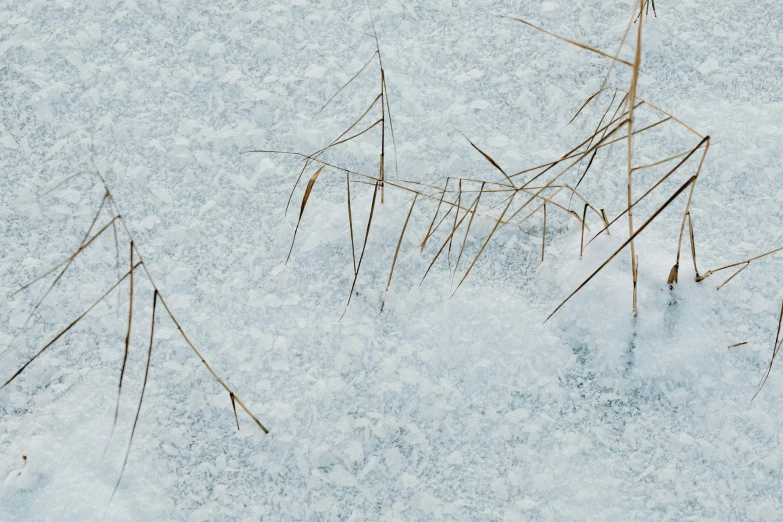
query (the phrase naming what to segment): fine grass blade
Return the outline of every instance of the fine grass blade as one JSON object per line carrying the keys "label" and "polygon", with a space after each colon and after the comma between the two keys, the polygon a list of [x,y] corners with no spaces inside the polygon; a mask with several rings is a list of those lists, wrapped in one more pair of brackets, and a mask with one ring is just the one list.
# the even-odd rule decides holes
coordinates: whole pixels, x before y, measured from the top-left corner
{"label": "fine grass blade", "polygon": [[403,239],[406,230],[415,205],[419,194],[415,194],[411,206],[407,215],[398,241],[396,247],[387,283],[384,293],[384,298],[380,310],[382,313],[385,303],[385,297],[389,289],[399,252]]}
{"label": "fine grass blade", "polygon": [[379,184],[379,181],[376,181],[371,205],[370,213],[368,218],[368,222],[362,248],[357,266],[357,270],[354,276],[346,307],[341,317],[342,318],[347,310],[351,300],[353,293],[359,274],[360,267],[365,253],[371,227]]}
{"label": "fine grass blade", "polygon": [[347,200],[347,205],[349,224],[353,265],[353,270],[355,274],[357,269],[356,265],[355,246],[353,226],[352,211],[351,207],[350,174],[346,172]]}
{"label": "fine grass blade", "polygon": [[769,376],[776,357],[782,343],[780,345],[778,341],[780,337],[781,327],[783,324],[783,303],[782,303],[779,317],[779,321],[775,340],[773,344],[773,351],[770,362],[762,379],[758,386],[757,390],[752,399],[753,401],[756,397],[761,391]]}
{"label": "fine grass blade", "polygon": [[571,39],[553,33],[524,20],[513,17],[504,17],[506,18],[518,21],[537,30],[561,40],[581,48],[603,56],[617,62],[622,63],[633,68],[633,64],[618,57],[609,54]]}
{"label": "fine grass blade", "polygon": [[378,52],[376,50],[362,68],[355,74],[336,92],[329,99],[319,110],[315,115],[317,117],[331,102],[338,95],[363,72],[366,67],[370,65]]}
{"label": "fine grass blade", "polygon": [[508,181],[511,186],[515,188],[515,186],[513,182],[509,176],[500,166],[496,161],[477,146],[465,135],[465,138],[475,150],[476,150],[493,166],[503,174]]}
{"label": "fine grass blade", "polygon": [[290,249],[286,261],[286,265],[290,258],[293,248],[300,223],[307,203],[315,183],[325,166],[321,166],[311,177],[309,180],[301,203],[300,212],[295,229]]}
{"label": "fine grass blade", "polygon": [[466,230],[460,250],[456,261],[454,271],[454,275],[457,272],[459,265],[468,237],[474,218],[478,211],[480,200],[483,193],[484,189],[486,183],[484,181],[481,186],[478,194],[475,201],[467,211],[467,212],[471,214]]}
{"label": "fine grass blade", "polygon": [[125,457],[123,463],[120,474],[109,501],[110,503],[117,491],[125,471],[135,432],[139,418],[145,392],[148,380],[154,337],[155,321],[158,292],[155,288],[153,295],[153,301],[152,318],[149,347],[142,388],[137,409],[134,420]]}
{"label": "fine grass blade", "polygon": [[[122,385],[126,368],[129,351],[133,313],[134,291],[134,274],[131,269],[130,276],[129,296],[128,321],[124,349],[124,353],[118,387],[118,392],[113,424],[109,440],[113,437],[117,422],[121,396]],[[130,243],[130,266],[134,267],[134,244],[132,240]]]}

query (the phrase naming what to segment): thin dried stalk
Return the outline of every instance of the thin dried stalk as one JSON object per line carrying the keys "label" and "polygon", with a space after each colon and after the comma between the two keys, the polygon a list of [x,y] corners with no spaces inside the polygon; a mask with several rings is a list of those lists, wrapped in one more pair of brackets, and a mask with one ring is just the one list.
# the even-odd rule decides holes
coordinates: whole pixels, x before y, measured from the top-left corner
{"label": "thin dried stalk", "polygon": [[154,337],[155,322],[158,293],[156,288],[153,293],[153,301],[152,318],[150,336],[150,340],[147,359],[142,387],[138,405],[132,428],[126,453],[118,480],[110,498],[109,503],[117,491],[125,471],[131,448],[133,439],[138,422],[145,392],[148,380]]}
{"label": "thin dried stalk", "polygon": [[733,274],[725,281],[717,287],[717,290],[719,290],[724,286],[727,284],[735,277],[746,268],[748,267],[750,263],[748,263],[744,265],[738,270]]}
{"label": "thin dried stalk", "polygon": [[346,173],[347,201],[348,214],[352,256],[353,264],[353,270],[355,274],[357,269],[356,264],[355,247],[353,227],[352,212],[351,208],[350,175],[349,173]]}
{"label": "thin dried stalk", "polygon": [[[77,256],[96,238],[104,232],[108,228],[109,224],[105,226],[92,238],[88,242],[88,238],[100,215],[106,201],[106,196],[105,194],[92,220],[90,225],[82,238],[76,252],[70,256],[62,263],[45,274],[35,279],[14,292],[14,295],[30,286],[35,282],[47,276],[64,264],[64,266],[55,279],[49,286],[43,296],[34,303],[33,307],[20,328],[20,332],[26,328],[29,322],[57,284],[65,274]],[[11,343],[17,338],[15,336]]]}
{"label": "thin dried stalk", "polygon": [[419,285],[420,286],[424,281],[429,272],[445,248],[448,243],[449,245],[451,241],[458,228],[467,217],[469,215],[465,214],[459,222],[457,223],[436,254],[428,267]]}
{"label": "thin dried stalk", "polygon": [[622,63],[630,67],[634,67],[631,63],[594,48],[573,40],[556,34],[539,27],[531,23],[521,19],[512,17],[504,17],[520,22],[544,33],[571,44],[586,50],[588,50],[617,62]]}
{"label": "thin dried stalk", "polygon": [[581,237],[580,244],[580,260],[583,256],[584,244],[584,236],[586,217],[588,206],[589,205],[585,204],[582,219]]}
{"label": "thin dried stalk", "polygon": [[[598,91],[593,94],[582,104],[574,115],[569,121],[567,125],[570,125],[590,103],[594,99],[606,90],[605,86]],[[615,92],[616,95],[616,89]]]}
{"label": "thin dried stalk", "polygon": [[453,234],[456,230],[458,225],[457,223],[459,215],[459,208],[461,204],[462,194],[462,181],[460,178],[459,183],[459,192],[458,194],[455,214],[454,221],[452,228],[452,234],[449,242],[447,260],[448,258],[449,269],[451,266],[451,254],[452,246]]}
{"label": "thin dried stalk", "polygon": [[393,149],[394,149],[395,169],[395,175],[398,176],[398,168],[397,151],[395,133],[394,133],[392,116],[391,109],[389,101],[388,90],[386,84],[385,75],[385,71],[382,80],[382,89],[383,98],[386,103],[386,108],[389,119],[389,125],[391,133]]}
{"label": "thin dried stalk", "polygon": [[444,199],[444,197],[448,188],[448,185],[451,178],[447,177],[445,183],[444,188],[437,206],[436,211],[434,215],[424,239],[423,240],[420,247],[422,251],[423,251],[429,238],[433,232],[433,227],[437,218],[439,211]]}
{"label": "thin dried stalk", "polygon": [[700,277],[697,265],[696,251],[694,235],[692,220],[690,212],[688,212],[689,233],[694,269],[697,280]]}
{"label": "thin dried stalk", "polygon": [[339,89],[329,99],[319,110],[315,115],[317,117],[331,102],[334,98],[338,95],[363,72],[366,67],[370,65],[379,51],[375,51],[370,58],[360,70],[355,74]]}
{"label": "thin dried stalk", "polygon": [[312,191],[314,184],[324,168],[322,165],[313,175],[308,182],[303,198],[300,209],[300,212],[295,229],[290,249],[286,261],[286,265],[290,258],[293,248],[300,223],[308,200]]}
{"label": "thin dried stalk", "polygon": [[[158,296],[168,315],[174,323],[183,339],[190,348],[213,377],[227,392],[232,393],[233,391],[213,369],[188,337],[166,302],[155,282],[137,246],[135,246],[134,250],[145,273],[150,283],[154,289],[158,291]],[[266,435],[269,431],[235,393],[235,399],[237,403]],[[120,221],[127,236],[133,241],[133,237],[127,224],[124,219],[120,218]],[[110,192],[110,201],[119,217],[122,215],[114,198]],[[99,173],[95,173],[102,183],[108,192],[108,186],[105,181]]]}
{"label": "thin dried stalk", "polygon": [[493,166],[502,173],[512,187],[515,187],[514,183],[508,175],[496,161],[477,146],[466,136],[464,136],[465,138],[475,150],[476,150]]}
{"label": "thin dried stalk", "polygon": [[388,292],[391,283],[394,270],[404,235],[406,230],[416,202],[419,194],[415,194],[407,215],[398,241],[396,247],[386,287],[384,293],[384,298],[382,302],[380,311],[382,312],[385,305],[385,297]]}
{"label": "thin dried stalk", "polygon": [[[678,271],[682,242],[686,217],[690,220],[690,213],[689,211],[695,187],[695,183],[691,187],[691,188],[682,221],[678,242],[676,261],[672,269],[672,273]],[[706,145],[696,173],[697,181],[699,175],[701,172],[710,144],[710,137],[708,136],[700,141],[699,148],[702,144]],[[690,223],[691,241],[694,262],[694,266],[697,279],[699,276],[697,268],[696,270],[695,253],[695,244],[693,240],[692,227],[692,223]],[[669,284],[672,285],[672,278],[670,274],[669,280]],[[674,282],[676,282],[677,278],[675,273]]]}
{"label": "thin dried stalk", "polygon": [[480,190],[474,202],[471,206],[473,211],[468,210],[471,216],[469,220],[460,250],[456,261],[454,270],[454,274],[456,274],[468,237],[474,218],[477,213],[479,206],[480,200],[486,183],[482,183]]}
{"label": "thin dried stalk", "polygon": [[452,295],[453,296],[465,280],[476,263],[501,223],[503,218],[513,202],[514,197],[517,193],[516,191],[511,197],[499,218],[495,223],[493,228],[469,267],[458,284]]}
{"label": "thin dried stalk", "polygon": [[[134,271],[131,270],[130,275],[129,294],[128,321],[124,349],[124,353],[118,386],[118,392],[117,401],[112,429],[110,439],[112,438],[117,422],[121,396],[122,385],[126,368],[129,352],[133,312],[134,290]],[[134,267],[134,245],[132,240],[130,243],[130,266]]]}
{"label": "thin dried stalk", "polygon": [[758,396],[771,373],[771,371],[774,361],[783,342],[779,343],[778,341],[780,337],[781,327],[783,324],[783,303],[782,303],[776,335],[773,345],[773,350],[770,362],[762,379],[752,399],[753,401]]}
{"label": "thin dried stalk", "polygon": [[[30,281],[13,292],[11,296],[15,295],[30,287],[37,282],[52,274],[55,271],[65,265],[69,265],[74,259],[99,237],[113,224],[119,219],[119,216],[115,216],[114,218],[88,240],[81,245],[76,251],[63,261],[46,272]],[[63,275],[58,275],[57,281]]]}
{"label": "thin dried stalk", "polygon": [[[632,175],[633,141],[634,105],[636,98],[636,92],[640,65],[641,61],[642,31],[643,23],[640,17],[638,28],[635,59],[633,65],[633,72],[629,98],[628,134],[627,141],[627,208],[629,232],[629,236],[633,237],[634,233],[633,216]],[[635,317],[637,313],[637,274],[635,244],[631,239],[630,244],[630,251],[632,264],[633,282],[633,313]],[[640,0],[640,11],[642,8],[642,4]]]}
{"label": "thin dried stalk", "polygon": [[701,281],[705,279],[711,275],[717,272],[730,268],[744,264],[748,264],[751,262],[770,255],[783,250],[783,246],[772,250],[762,254],[752,257],[748,259],[727,265],[714,269],[708,271],[702,276],[697,278],[697,282]]}
{"label": "thin dried stalk", "polygon": [[360,267],[365,253],[370,231],[375,205],[379,182],[376,182],[375,188],[373,191],[373,195],[367,227],[362,248],[351,288],[346,306],[341,318],[344,316],[350,303],[353,293],[359,274]]}
{"label": "thin dried stalk", "polygon": [[545,257],[545,246],[546,236],[547,218],[546,203],[544,203],[543,208],[543,227],[542,242],[541,261],[543,264]]}
{"label": "thin dried stalk", "polygon": [[233,412],[235,416],[235,419],[238,431],[240,431],[240,427],[238,419],[238,414],[237,414],[235,397],[233,392],[229,392],[229,396],[231,401]]}

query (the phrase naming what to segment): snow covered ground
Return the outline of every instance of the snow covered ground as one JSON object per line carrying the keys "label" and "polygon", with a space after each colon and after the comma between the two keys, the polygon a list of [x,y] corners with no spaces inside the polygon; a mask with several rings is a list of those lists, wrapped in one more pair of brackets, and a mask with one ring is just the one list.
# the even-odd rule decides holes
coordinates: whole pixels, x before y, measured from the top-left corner
{"label": "snow covered ground", "polygon": [[[240,412],[238,433],[228,395],[210,376],[163,315],[158,318],[150,379],[125,478],[110,505],[140,392],[149,335],[152,289],[139,281],[129,366],[117,430],[108,448],[126,325],[127,289],[112,296],[0,393],[0,520],[388,520],[782,520],[783,374],[777,367],[757,400],[750,401],[771,352],[783,291],[783,255],[758,261],[718,292],[723,273],[696,284],[686,247],[677,288],[667,286],[683,202],[660,216],[636,245],[640,260],[639,317],[631,318],[629,257],[625,251],[548,323],[545,316],[621,243],[624,226],[591,245],[579,260],[579,224],[553,214],[545,262],[540,264],[540,228],[500,231],[458,293],[450,298],[451,276],[443,262],[418,286],[433,252],[417,249],[429,214],[415,214],[382,315],[378,312],[391,260],[409,200],[390,189],[374,220],[357,294],[340,322],[353,277],[342,174],[325,171],[312,194],[290,263],[284,266],[297,212],[282,213],[299,164],[291,158],[239,153],[254,148],[314,151],[338,135],[377,94],[377,67],[355,82],[316,118],[314,113],[375,51],[366,4],[358,0],[224,1],[23,0],[0,3],[0,293],[4,296],[64,258],[79,242],[103,196],[100,186],[82,177],[38,200],[35,196],[75,172],[96,169],[104,174],[160,287],[184,328],[214,368],[272,431],[265,436]],[[580,103],[600,86],[608,61],[497,15],[519,16],[602,49],[614,52],[632,8],[633,1],[372,0],[393,112],[401,178],[427,180],[449,175],[490,177],[498,175],[463,139],[465,133],[511,171],[557,157],[576,144],[599,112],[565,126]],[[657,1],[658,18],[649,17],[639,93],[714,140],[692,204],[700,269],[705,271],[782,245],[783,4],[775,1]],[[14,339],[39,288],[0,303],[0,371],[4,380],[117,279],[113,241],[107,235],[77,261],[22,335]],[[621,211],[625,177],[609,160],[585,191],[612,216]],[[377,168],[377,136],[369,136],[332,154],[334,161],[370,172]],[[686,133],[674,145],[663,138],[639,144],[639,158],[652,160],[695,143]],[[365,221],[372,191],[365,187],[353,192],[357,224]],[[629,75],[617,71],[612,83],[626,87]]]}

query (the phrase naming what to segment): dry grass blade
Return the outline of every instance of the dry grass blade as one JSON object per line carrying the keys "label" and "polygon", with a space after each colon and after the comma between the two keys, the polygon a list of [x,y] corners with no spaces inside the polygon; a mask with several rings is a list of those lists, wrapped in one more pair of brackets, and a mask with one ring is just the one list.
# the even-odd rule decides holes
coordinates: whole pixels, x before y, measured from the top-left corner
{"label": "dry grass blade", "polygon": [[[130,275],[129,297],[128,318],[128,322],[124,348],[124,353],[119,380],[117,401],[110,440],[114,432],[117,422],[121,395],[122,385],[126,368],[129,352],[133,312],[134,290],[134,275],[132,269]],[[130,266],[133,267],[134,263],[134,245],[132,240],[130,243]]]}
{"label": "dry grass blade", "polygon": [[745,264],[773,254],[783,250],[783,246],[777,248],[762,254],[752,257],[748,259],[727,265],[714,269],[708,271],[703,275],[697,278],[697,282],[705,279],[711,275],[715,273],[726,269]]}
{"label": "dry grass blade", "polygon": [[[115,248],[115,263],[116,269],[119,275],[121,270],[120,265],[119,243],[116,224],[116,220],[112,220],[112,229]],[[118,308],[117,306],[118,313],[119,317],[120,300],[121,298],[118,292]]]}
{"label": "dry grass blade", "polygon": [[[555,176],[535,194],[516,210],[508,220],[512,219],[528,206],[536,197],[539,194],[544,190],[551,187],[557,180],[568,172],[572,168],[579,163],[580,159],[578,158],[558,174]],[[626,119],[616,127],[599,141],[594,147],[600,147],[602,142],[610,137],[627,123]],[[523,190],[531,183],[548,171],[552,167],[549,167],[532,178],[522,186],[519,190]],[[592,151],[588,149],[588,150],[583,153],[587,154]],[[577,219],[579,219],[577,214]]]}
{"label": "dry grass blade", "polygon": [[[158,290],[158,296],[167,314],[174,323],[183,339],[218,383],[229,393],[234,393],[223,380],[217,374],[188,337],[166,302],[162,294]],[[239,397],[234,394],[235,400],[265,434],[269,434],[269,430],[265,427],[245,404],[241,401]],[[152,285],[156,289],[150,273],[143,261],[142,265]]]}
{"label": "dry grass blade", "polygon": [[783,324],[783,303],[782,303],[776,335],[773,345],[773,352],[769,364],[756,392],[752,399],[753,401],[761,391],[769,376],[776,357],[783,341],[779,342],[781,327]]}
{"label": "dry grass blade", "polygon": [[[634,18],[634,14],[632,13],[623,35],[615,53],[614,58],[618,59],[621,52],[630,33],[630,30],[633,24]],[[607,85],[612,71],[618,60],[613,60],[609,65],[607,72],[601,85],[602,88]]]}
{"label": "dry grass blade", "polygon": [[580,248],[580,258],[584,257],[583,256],[584,244],[584,234],[586,222],[586,215],[588,207],[588,206],[589,205],[585,204],[583,212],[582,221],[581,233]]}
{"label": "dry grass blade", "polygon": [[682,152],[652,163],[639,166],[633,168],[634,172],[645,169],[654,167],[681,157],[689,153],[690,149]]}
{"label": "dry grass blade", "polygon": [[236,407],[235,397],[233,392],[229,392],[229,394],[236,423],[238,431],[240,431],[240,427]]}
{"label": "dry grass blade", "polygon": [[158,292],[156,288],[153,293],[153,300],[152,317],[149,347],[142,387],[138,405],[133,424],[126,453],[118,480],[109,501],[109,504],[117,491],[122,479],[127,463],[139,417],[148,380],[154,337],[155,322]]}
{"label": "dry grass blade", "polygon": [[606,227],[605,230],[608,236],[610,235],[609,228],[609,222],[606,215],[605,211],[606,210],[602,208],[600,211],[601,213],[601,217]]}
{"label": "dry grass blade", "polygon": [[[132,275],[137,268],[141,266],[161,303],[169,316],[176,326],[183,339],[218,383],[229,393],[234,393],[223,380],[215,372],[188,337],[161,294],[134,241],[128,225],[122,217],[118,206],[104,178],[97,172],[79,173],[67,179],[71,179],[86,174],[93,175],[100,181],[105,191],[104,202],[107,198],[114,211],[114,218],[88,241],[84,242],[78,251],[71,256],[73,258],[106,230],[109,226],[113,226],[119,221],[131,244],[131,257],[139,260],[131,266],[130,271],[125,274],[94,303],[83,313],[41,349],[30,359],[9,379],[0,388],[1,389],[9,384],[19,375],[37,358],[73,327],[101,302],[128,277]],[[240,399],[234,395],[236,402],[253,420],[264,433],[269,432],[258,419]],[[67,261],[54,268],[50,273],[66,263]],[[63,185],[60,182],[57,186]]]}
{"label": "dry grass blade", "polygon": [[746,268],[748,267],[750,263],[748,263],[744,265],[738,270],[733,274],[725,281],[715,289],[719,290],[724,286],[727,284],[735,277]]}
{"label": "dry grass blade", "polygon": [[389,102],[388,90],[386,86],[385,73],[382,77],[382,88],[383,98],[386,103],[386,107],[389,118],[389,123],[394,151],[395,167],[395,176],[399,177],[398,176],[398,166],[397,151],[396,140],[393,125],[390,103]]}
{"label": "dry grass blade", "polygon": [[522,23],[544,33],[571,44],[583,49],[588,50],[617,62],[622,63],[633,68],[633,64],[618,57],[609,54],[571,39],[553,33],[524,20],[512,17],[505,17]]}
{"label": "dry grass blade", "polygon": [[36,359],[71,329],[101,302],[108,295],[118,286],[142,263],[138,262],[135,266],[110,288],[95,302],[91,306],[51,340],[31,358],[11,377],[0,387],[1,389],[8,385],[17,377]]}
{"label": "dry grass blade", "polygon": [[385,297],[389,289],[391,283],[394,270],[397,260],[399,252],[403,239],[406,230],[415,205],[419,194],[415,194],[407,215],[396,246],[388,279],[384,294],[384,298],[381,305],[380,311],[383,311],[385,304]]}
{"label": "dry grass blade", "polygon": [[688,212],[687,215],[688,216],[689,232],[691,248],[692,256],[696,279],[698,280],[700,276],[699,277],[699,272],[697,266],[696,250],[692,220],[690,212]]}
{"label": "dry grass blade", "polygon": [[506,172],[502,169],[496,161],[477,146],[465,135],[465,138],[475,150],[476,150],[492,165],[503,174],[508,181],[511,186],[515,188],[515,186],[513,182]]}
{"label": "dry grass blade", "polygon": [[545,259],[545,244],[546,238],[547,216],[546,203],[544,203],[543,208],[543,226],[542,243],[541,262],[543,263]]}
{"label": "dry grass blade", "polygon": [[422,251],[423,251],[429,238],[433,232],[433,227],[437,218],[441,206],[444,200],[445,195],[448,190],[448,185],[451,178],[447,176],[445,183],[443,191],[441,193],[439,201],[434,215],[424,239],[423,240],[420,247]]}
{"label": "dry grass blade", "polygon": [[349,137],[336,142],[329,146],[334,146],[339,145],[352,140],[364,134],[372,129],[379,124],[383,123],[383,119],[379,119],[372,124],[368,127],[361,131]]}
{"label": "dry grass blade", "polygon": [[378,190],[379,182],[376,182],[373,194],[370,212],[369,214],[367,227],[362,248],[356,270],[351,287],[348,300],[346,304],[346,308],[341,317],[342,318],[345,314],[350,303],[356,283],[358,279],[360,267],[365,253],[370,231]]}
{"label": "dry grass blade", "polygon": [[[660,207],[648,219],[603,263],[573,292],[564,300],[558,306],[546,319],[545,323],[577,293],[583,288],[618,254],[637,236],[670,204],[696,179],[694,175],[684,184]],[[636,260],[634,260],[634,266],[636,266]]]}
{"label": "dry grass blade", "polygon": [[451,254],[454,232],[456,232],[460,206],[462,201],[462,179],[459,180],[458,188],[459,188],[457,200],[455,208],[455,214],[454,221],[452,227],[452,234],[449,241],[447,259],[448,259],[449,269],[451,266]]}
{"label": "dry grass blade", "polygon": [[307,203],[315,183],[325,166],[321,166],[311,177],[309,180],[301,203],[300,212],[295,229],[290,249],[286,261],[286,265],[290,258],[300,223]]}
{"label": "dry grass blade", "polygon": [[454,275],[457,272],[459,265],[469,234],[474,218],[478,211],[480,200],[484,190],[485,184],[486,183],[482,183],[478,194],[475,201],[467,211],[467,212],[471,214],[466,230],[460,250],[456,261],[454,271]]}
{"label": "dry grass blade", "polygon": [[[361,116],[357,119],[333,141],[327,146],[309,155],[299,153],[297,154],[305,158],[304,164],[293,186],[286,205],[285,215],[287,212],[297,187],[310,163],[315,161],[325,165],[325,163],[318,160],[318,157],[328,150],[333,147],[352,140],[361,135],[369,129],[366,130],[346,139],[341,139],[349,132],[368,114],[382,96],[379,93],[367,109],[363,112]],[[281,151],[249,151],[252,152],[264,152],[285,153]],[[370,128],[374,127],[378,122],[375,122]]]}
{"label": "dry grass blade", "polygon": [[353,264],[353,270],[356,274],[356,268],[355,245],[353,228],[353,224],[351,204],[350,178],[350,174],[346,172],[347,201],[347,205],[349,222],[349,227],[351,243],[351,247]]}
{"label": "dry grass blade", "polygon": [[[636,48],[631,85],[629,93],[628,102],[629,109],[627,139],[627,208],[629,235],[632,238],[634,234],[632,186],[633,162],[634,108],[639,72],[641,61],[643,20],[639,19]],[[634,242],[631,238],[630,244],[630,248],[633,282],[633,313],[635,317],[637,313],[637,259]],[[642,5],[640,0],[640,11]]]}
{"label": "dry grass blade", "polygon": [[[593,152],[589,160],[586,168],[582,175],[577,182],[574,189],[575,190],[579,187],[589,171],[594,161],[596,156],[599,149],[597,147]],[[572,193],[571,200],[573,197],[573,191]],[[569,208],[570,206],[570,199],[569,201]]]}
{"label": "dry grass blade", "polygon": [[329,99],[318,111],[315,116],[317,117],[331,102],[337,96],[364,71],[365,68],[370,65],[379,51],[375,51],[371,57],[359,71],[355,74],[336,92]]}
{"label": "dry grass blade", "polygon": [[589,103],[603,92],[606,88],[605,86],[598,91],[593,94],[582,104],[574,115],[569,121],[567,125],[571,124],[589,104]]}
{"label": "dry grass blade", "polygon": [[748,344],[747,340],[743,342],[741,342],[733,344],[728,346],[727,349],[730,349]]}

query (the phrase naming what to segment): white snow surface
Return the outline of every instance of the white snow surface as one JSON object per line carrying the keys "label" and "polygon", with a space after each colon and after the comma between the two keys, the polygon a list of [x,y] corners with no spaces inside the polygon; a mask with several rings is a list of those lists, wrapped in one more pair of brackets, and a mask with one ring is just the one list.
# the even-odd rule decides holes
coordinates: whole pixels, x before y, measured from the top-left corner
{"label": "white snow surface", "polygon": [[[161,290],[188,335],[217,372],[272,431],[264,436],[240,410],[237,432],[230,399],[159,311],[148,387],[125,475],[111,503],[140,393],[149,338],[152,288],[138,276],[131,349],[117,429],[109,444],[127,321],[127,283],[0,392],[0,521],[169,520],[385,520],[775,521],[783,519],[783,372],[776,368],[757,400],[750,402],[770,355],[783,293],[783,255],[758,260],[718,292],[727,271],[696,284],[686,242],[677,287],[667,287],[684,198],[662,214],[639,239],[639,316],[631,317],[630,257],[625,251],[550,321],[545,317],[628,236],[623,220],[578,258],[580,225],[552,211],[545,263],[540,263],[540,222],[525,229],[501,229],[456,295],[444,260],[418,285],[435,249],[418,249],[433,208],[414,212],[383,313],[379,311],[391,259],[409,203],[408,195],[387,188],[385,204],[377,207],[356,294],[341,321],[353,276],[342,173],[325,170],[312,193],[290,262],[285,264],[303,190],[283,212],[300,164],[292,157],[240,153],[255,148],[313,151],[327,144],[360,114],[379,91],[375,64],[316,117],[317,110],[374,53],[365,1],[24,0],[0,2],[0,289],[3,296],[62,260],[78,244],[104,194],[94,180],[79,177],[40,199],[38,195],[75,172],[97,169],[105,176]],[[591,108],[569,127],[568,119],[603,80],[608,61],[497,15],[518,16],[606,51],[615,51],[633,6],[633,1],[371,0],[388,82],[399,166],[387,152],[387,176],[430,181],[447,176],[499,176],[467,143],[463,132],[511,172],[557,157],[580,141],[601,112]],[[782,229],[783,5],[780,1],[659,1],[647,22],[639,93],[714,140],[692,201],[700,270],[704,271],[780,246]],[[117,279],[113,241],[108,234],[80,256],[24,332],[15,338],[42,284],[0,303],[0,366],[3,381]],[[586,195],[613,217],[623,209],[622,145],[583,184]],[[369,134],[328,156],[340,164],[372,173],[378,164],[378,134]],[[651,161],[697,143],[693,135],[678,131],[636,144],[639,161]],[[371,188],[355,184],[352,196],[359,239],[369,210]],[[492,226],[477,222],[472,253]],[[618,67],[611,84],[627,87],[629,74]],[[638,192],[658,176],[639,171]],[[122,240],[121,263],[127,267],[127,241]],[[667,195],[688,177],[664,185]],[[639,221],[657,205],[640,208]]]}

